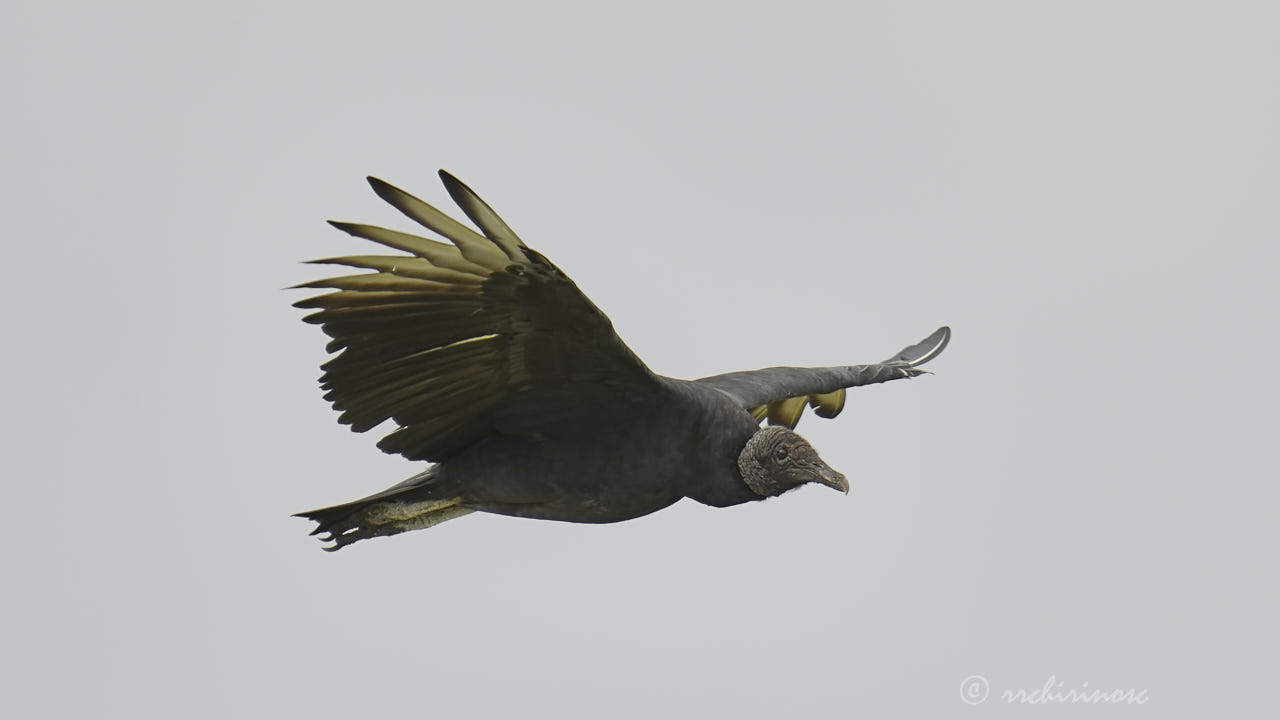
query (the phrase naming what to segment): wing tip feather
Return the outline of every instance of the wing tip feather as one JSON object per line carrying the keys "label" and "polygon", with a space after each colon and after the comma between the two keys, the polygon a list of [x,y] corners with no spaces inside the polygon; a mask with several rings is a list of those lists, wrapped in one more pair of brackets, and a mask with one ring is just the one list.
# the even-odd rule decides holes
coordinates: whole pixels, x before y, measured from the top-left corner
{"label": "wing tip feather", "polygon": [[359,237],[356,233],[359,224],[350,222],[334,220],[327,220],[326,223],[332,227],[350,235]]}
{"label": "wing tip feather", "polygon": [[951,337],[951,330],[949,326],[943,325],[919,342],[905,348],[885,363],[903,365],[913,368],[925,364],[939,355],[949,344]]}

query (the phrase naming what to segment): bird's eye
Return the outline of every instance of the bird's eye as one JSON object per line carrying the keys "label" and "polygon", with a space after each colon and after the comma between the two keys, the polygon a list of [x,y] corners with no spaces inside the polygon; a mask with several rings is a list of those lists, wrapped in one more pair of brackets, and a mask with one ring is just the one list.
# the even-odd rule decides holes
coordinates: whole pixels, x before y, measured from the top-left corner
{"label": "bird's eye", "polygon": [[775,450],[774,455],[775,459],[780,462],[785,461],[788,456],[788,451],[786,447],[780,447]]}

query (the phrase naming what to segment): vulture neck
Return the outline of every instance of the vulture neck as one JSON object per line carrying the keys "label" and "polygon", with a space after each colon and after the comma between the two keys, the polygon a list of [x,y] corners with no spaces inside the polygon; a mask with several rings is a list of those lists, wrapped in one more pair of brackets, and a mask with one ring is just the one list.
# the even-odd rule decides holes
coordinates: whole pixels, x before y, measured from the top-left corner
{"label": "vulture neck", "polygon": [[726,507],[766,499],[751,489],[739,474],[735,473],[731,476],[723,476],[709,479],[685,494],[700,503],[716,507]]}
{"label": "vulture neck", "polygon": [[701,458],[700,468],[688,477],[689,486],[685,488],[685,495],[701,503],[717,507],[726,507],[765,499],[750,487],[744,479],[740,459],[749,441],[760,428],[751,415],[736,406],[725,403],[706,415],[693,434],[698,445],[691,448],[688,456]]}

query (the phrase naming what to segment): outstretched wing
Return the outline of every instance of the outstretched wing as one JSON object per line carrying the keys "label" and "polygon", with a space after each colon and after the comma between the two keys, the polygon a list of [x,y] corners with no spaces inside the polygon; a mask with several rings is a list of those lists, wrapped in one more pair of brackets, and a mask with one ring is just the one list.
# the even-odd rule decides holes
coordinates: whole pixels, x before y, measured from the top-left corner
{"label": "outstretched wing", "polygon": [[337,290],[295,303],[296,307],[320,309],[305,318],[333,338],[327,350],[340,353],[322,366],[321,385],[343,423],[362,433],[391,418],[400,427],[379,442],[379,448],[411,459],[441,461],[489,434],[553,433],[626,411],[629,399],[643,397],[658,381],[616,335],[610,322],[559,268],[525,244],[470,188],[442,170],[439,174],[451,196],[482,232],[483,236],[417,198],[373,177],[368,180],[378,195],[413,220],[449,240],[451,244],[375,226],[330,222],[341,231],[408,253],[399,255],[361,255],[312,261],[377,271],[316,281],[296,286]]}
{"label": "outstretched wing", "polygon": [[905,348],[893,357],[880,363],[863,365],[817,368],[779,367],[717,375],[695,381],[723,392],[754,415],[758,422],[767,418],[771,425],[783,425],[794,430],[807,404],[820,417],[833,418],[843,409],[847,388],[912,377],[927,372],[918,368],[941,353],[950,340],[950,329],[945,325],[920,342]]}

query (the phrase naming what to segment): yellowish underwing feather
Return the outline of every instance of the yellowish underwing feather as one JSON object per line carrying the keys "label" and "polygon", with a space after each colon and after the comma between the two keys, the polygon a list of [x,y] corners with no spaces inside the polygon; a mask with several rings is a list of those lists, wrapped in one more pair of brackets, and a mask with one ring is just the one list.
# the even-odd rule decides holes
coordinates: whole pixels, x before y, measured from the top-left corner
{"label": "yellowish underwing feather", "polygon": [[377,194],[410,218],[450,240],[467,260],[493,270],[502,270],[510,261],[506,254],[489,240],[420,199],[383,181],[370,177],[369,182]]}
{"label": "yellowish underwing feather", "polygon": [[403,276],[454,284],[478,284],[484,281],[484,277],[470,273],[436,266],[424,258],[408,256],[390,256],[363,255],[329,258],[320,260],[308,261],[312,264],[326,264],[377,270]]}
{"label": "yellowish underwing feather", "polygon": [[810,395],[808,399],[810,407],[814,409],[815,413],[820,417],[829,419],[833,418],[841,412],[845,403],[847,393],[845,388],[840,388],[830,393]]}
{"label": "yellowish underwing feather", "polygon": [[[334,221],[330,221],[331,225],[349,234],[417,255],[438,267],[451,269],[480,276],[488,276],[492,268],[465,256],[460,248],[411,234],[370,225]],[[493,253],[499,252],[494,248]]]}
{"label": "yellowish underwing feather", "polygon": [[813,409],[818,416],[824,418],[833,418],[842,410],[846,399],[846,389],[840,388],[829,393],[818,394],[780,399],[766,405],[757,406],[749,409],[750,413],[758,423],[768,417],[769,425],[779,425],[794,429],[802,416],[806,404]]}
{"label": "yellowish underwing feather", "polygon": [[770,425],[781,425],[793,430],[803,413],[804,408],[808,399],[805,395],[801,397],[787,398],[769,404],[767,417]]}
{"label": "yellowish underwing feather", "polygon": [[484,234],[501,248],[511,260],[519,262],[527,259],[523,251],[523,243],[510,227],[493,211],[491,207],[464,183],[441,169],[440,176],[451,196],[468,217],[480,227]]}
{"label": "yellowish underwing feather", "polygon": [[345,290],[372,291],[427,291],[453,289],[453,284],[380,272],[374,273],[344,276],[322,279],[296,285],[292,288],[335,288]]}

